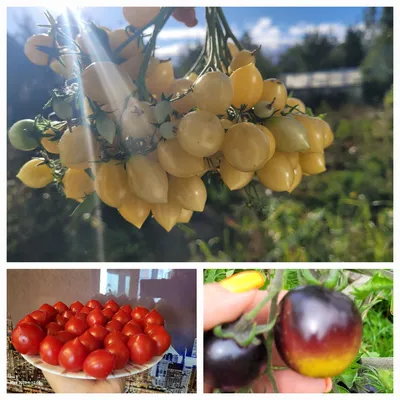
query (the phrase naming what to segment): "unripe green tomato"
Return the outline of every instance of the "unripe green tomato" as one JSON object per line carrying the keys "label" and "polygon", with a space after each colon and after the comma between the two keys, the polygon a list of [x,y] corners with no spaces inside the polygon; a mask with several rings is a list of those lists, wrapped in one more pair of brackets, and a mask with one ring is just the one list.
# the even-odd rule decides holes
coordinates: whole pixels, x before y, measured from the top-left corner
{"label": "unripe green tomato", "polygon": [[52,104],[53,110],[57,116],[63,120],[70,120],[73,116],[73,111],[72,106],[71,104],[67,102],[62,100],[54,99]]}
{"label": "unripe green tomato", "polygon": [[34,121],[30,119],[25,119],[15,122],[11,127],[8,133],[9,139],[13,147],[19,150],[28,151],[35,150],[38,146],[38,142],[34,135]]}
{"label": "unripe green tomato", "polygon": [[273,115],[274,111],[273,107],[270,102],[262,100],[254,106],[254,112],[257,117],[265,119],[270,117]]}

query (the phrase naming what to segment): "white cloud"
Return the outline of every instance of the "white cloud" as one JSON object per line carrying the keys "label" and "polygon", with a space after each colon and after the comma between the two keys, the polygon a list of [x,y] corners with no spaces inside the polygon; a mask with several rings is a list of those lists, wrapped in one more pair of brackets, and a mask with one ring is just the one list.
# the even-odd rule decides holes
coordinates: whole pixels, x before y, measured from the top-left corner
{"label": "white cloud", "polygon": [[197,26],[190,29],[185,27],[181,28],[168,28],[161,30],[158,36],[158,40],[191,40],[195,39],[204,40],[206,33],[206,28],[203,26]]}
{"label": "white cloud", "polygon": [[183,54],[187,52],[188,48],[187,43],[179,42],[181,43],[176,43],[168,46],[164,46],[156,49],[155,53],[157,57],[164,58],[174,57],[178,57]]}

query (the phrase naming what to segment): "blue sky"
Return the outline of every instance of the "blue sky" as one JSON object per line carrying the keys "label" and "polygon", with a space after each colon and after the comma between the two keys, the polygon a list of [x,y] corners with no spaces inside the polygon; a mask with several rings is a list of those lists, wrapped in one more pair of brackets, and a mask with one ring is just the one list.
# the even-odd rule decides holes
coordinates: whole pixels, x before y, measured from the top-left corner
{"label": "blue sky", "polygon": [[[277,54],[283,49],[300,41],[305,33],[315,30],[335,35],[339,41],[343,39],[348,26],[356,26],[362,28],[364,8],[360,7],[241,7],[224,7],[225,14],[235,33],[240,37],[244,31],[248,31],[254,42],[262,45],[263,51],[272,54]],[[205,9],[198,7],[197,12],[199,23],[195,28],[188,28],[171,18],[158,38],[158,57],[177,57],[185,52],[189,46],[204,39],[205,30],[203,13]],[[95,8],[89,7],[82,10],[82,15],[93,20],[100,25],[104,25],[112,29],[123,27],[125,23],[121,7]],[[37,23],[46,23],[43,14],[43,8],[24,8],[8,8],[7,15],[7,28],[10,33],[15,33],[18,29],[17,21],[21,19],[23,13],[30,13]],[[56,16],[61,10],[60,6],[49,10]]]}

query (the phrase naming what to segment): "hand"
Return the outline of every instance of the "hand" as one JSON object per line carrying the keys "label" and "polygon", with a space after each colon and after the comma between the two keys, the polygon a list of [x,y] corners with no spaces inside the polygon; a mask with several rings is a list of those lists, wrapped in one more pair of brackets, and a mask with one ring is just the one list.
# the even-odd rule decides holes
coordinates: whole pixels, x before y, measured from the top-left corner
{"label": "hand", "polygon": [[42,372],[55,393],[123,393],[125,388],[125,378],[116,378],[104,380],[81,379],[69,378],[57,375],[44,371]]}
{"label": "hand", "polygon": [[[204,285],[204,330],[207,331],[220,324],[234,321],[244,313],[254,308],[265,296],[265,291],[252,290],[244,293],[233,293],[225,289],[217,283]],[[274,376],[280,393],[319,393],[330,392],[332,388],[332,378],[320,379],[302,376],[291,369],[274,371]],[[273,392],[272,388],[267,376],[263,375],[258,378],[252,385],[251,390],[256,393]],[[270,304],[268,304],[256,317],[257,323],[267,323]],[[286,366],[273,344],[273,350],[272,354],[273,366]],[[204,392],[208,393],[212,392],[213,388],[204,383]],[[280,301],[286,292],[280,292],[279,301]]]}

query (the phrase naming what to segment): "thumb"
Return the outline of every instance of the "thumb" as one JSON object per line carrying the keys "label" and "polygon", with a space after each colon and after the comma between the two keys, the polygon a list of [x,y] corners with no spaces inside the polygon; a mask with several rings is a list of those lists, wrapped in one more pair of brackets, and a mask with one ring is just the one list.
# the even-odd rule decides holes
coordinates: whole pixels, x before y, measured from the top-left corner
{"label": "thumb", "polygon": [[246,311],[254,300],[258,290],[253,290],[240,293],[233,293],[224,288],[220,285],[216,283],[204,285],[204,330],[208,330],[222,323],[234,321]]}

